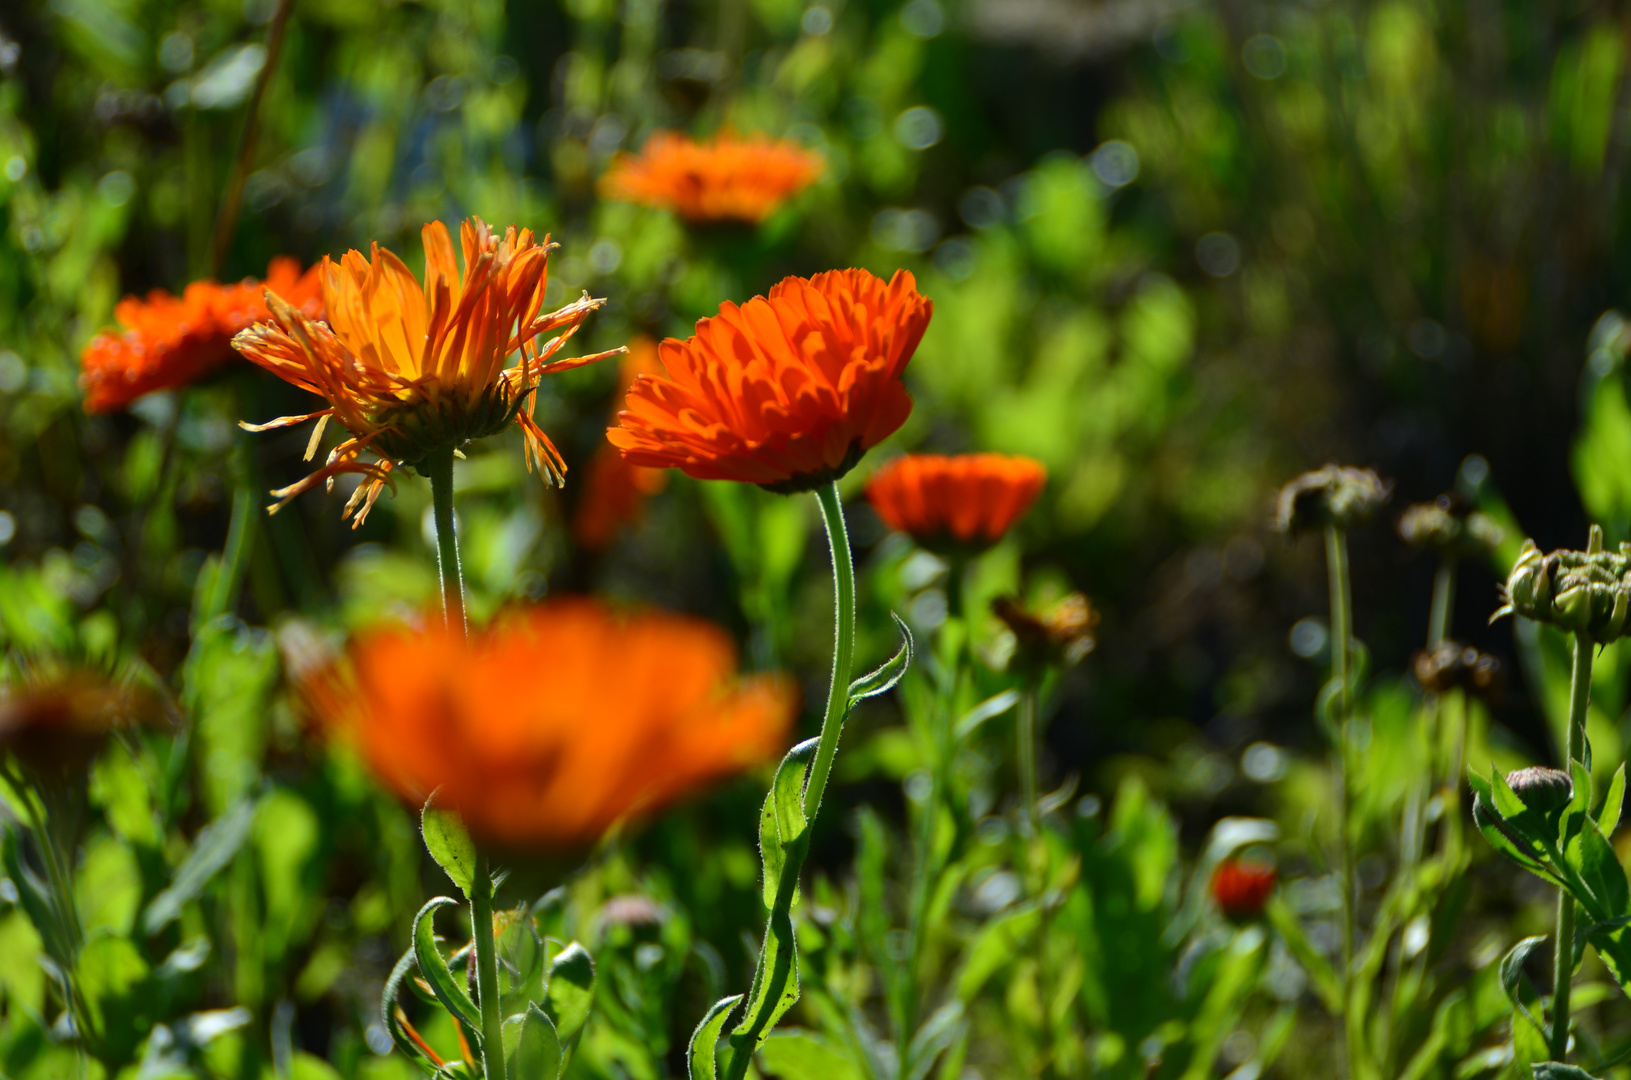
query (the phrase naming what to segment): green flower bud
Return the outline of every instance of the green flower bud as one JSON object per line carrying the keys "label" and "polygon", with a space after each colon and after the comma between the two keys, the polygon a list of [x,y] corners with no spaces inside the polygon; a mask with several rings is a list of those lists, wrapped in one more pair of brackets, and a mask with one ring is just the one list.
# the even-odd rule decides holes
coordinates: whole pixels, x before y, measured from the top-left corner
{"label": "green flower bud", "polygon": [[1522,769],[1506,775],[1506,783],[1529,810],[1544,814],[1557,811],[1568,805],[1573,795],[1573,783],[1568,773],[1555,769],[1537,766]]}
{"label": "green flower bud", "polygon": [[1466,500],[1458,495],[1446,494],[1438,497],[1434,502],[1415,504],[1406,509],[1398,523],[1398,534],[1411,547],[1435,550],[1445,557],[1457,559],[1474,559],[1486,557],[1503,539],[1504,533],[1498,524],[1487,515],[1474,511]]}
{"label": "green flower bud", "polygon": [[1631,545],[1622,544],[1616,553],[1603,550],[1601,529],[1594,525],[1587,551],[1559,550],[1543,556],[1531,541],[1526,541],[1504,586],[1505,604],[1493,617],[1514,614],[1553,625],[1568,632],[1583,634],[1599,644],[1608,644],[1625,634],[1631,618]]}
{"label": "green flower bud", "polygon": [[1329,525],[1345,530],[1368,521],[1390,496],[1391,486],[1371,470],[1329,464],[1321,469],[1303,474],[1286,485],[1278,494],[1276,506],[1276,526],[1280,532],[1291,533],[1320,528]]}

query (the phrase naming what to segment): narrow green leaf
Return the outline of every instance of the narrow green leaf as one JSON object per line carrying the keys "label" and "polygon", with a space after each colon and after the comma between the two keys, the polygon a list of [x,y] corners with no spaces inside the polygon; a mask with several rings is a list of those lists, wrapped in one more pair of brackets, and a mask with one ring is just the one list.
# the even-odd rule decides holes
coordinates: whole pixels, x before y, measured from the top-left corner
{"label": "narrow green leaf", "polygon": [[1597,820],[1601,831],[1605,837],[1611,838],[1619,822],[1623,808],[1626,786],[1625,766],[1623,762],[1616,771],[1612,779]]}
{"label": "narrow green leaf", "polygon": [[853,1061],[821,1036],[809,1031],[793,1030],[774,1034],[768,1038],[759,1052],[760,1064],[770,1074],[784,1080],[860,1080],[862,1074]]}
{"label": "narrow green leaf", "polygon": [[457,901],[447,897],[436,897],[426,903],[415,917],[413,929],[413,947],[419,971],[430,986],[442,1006],[478,1034],[481,1029],[481,1019],[479,1011],[464,987],[453,975],[437,947],[433,926],[434,911],[445,906],[457,906]]}
{"label": "narrow green leaf", "polygon": [[987,980],[1007,963],[1014,959],[1036,931],[1040,922],[1040,909],[1032,902],[1015,907],[989,922],[983,927],[965,952],[963,966],[955,981],[955,994],[964,1002],[971,1001]]}
{"label": "narrow green leaf", "polygon": [[1531,1023],[1544,1037],[1547,1033],[1542,1022],[1532,1014],[1523,999],[1522,988],[1524,977],[1523,965],[1531,953],[1548,939],[1545,935],[1526,938],[1517,943],[1502,959],[1500,967],[1500,979],[1503,990],[1516,1011]]}
{"label": "narrow green leaf", "polygon": [[[505,1023],[506,1073],[509,1080],[556,1080],[562,1070],[563,1058],[561,1040],[554,1024],[537,1004],[531,1004],[524,1015],[511,1016]],[[513,1037],[514,1047],[510,1046]]]}
{"label": "narrow green leaf", "polygon": [[1571,842],[1565,856],[1575,867],[1581,879],[1591,891],[1592,897],[1576,896],[1594,920],[1605,921],[1631,912],[1631,887],[1613,849],[1591,818],[1585,818],[1577,838]]}
{"label": "narrow green leaf", "polygon": [[1589,814],[1594,795],[1593,784],[1587,767],[1581,761],[1571,761],[1569,770],[1573,786],[1573,790],[1570,803],[1571,807],[1584,814]]}
{"label": "narrow green leaf", "polygon": [[1482,794],[1475,794],[1472,809],[1474,822],[1491,846],[1524,868],[1554,884],[1562,884],[1548,868],[1539,852],[1538,847],[1523,840],[1510,825],[1497,814]]}
{"label": "narrow green leaf", "polygon": [[65,970],[71,969],[73,957],[66,928],[62,926],[49,899],[49,892],[44,882],[21,861],[21,842],[12,828],[5,828],[0,846],[0,855],[3,859],[5,874],[17,889],[19,902],[39,935],[48,954]]}
{"label": "narrow green leaf", "polygon": [[1007,690],[988,698],[971,709],[958,720],[955,726],[955,737],[960,741],[966,738],[987,721],[996,718],[1015,706],[1021,697],[1017,690]]}
{"label": "narrow green leaf", "polygon": [[257,797],[249,796],[240,800],[219,817],[201,830],[188,854],[176,871],[170,885],[154,897],[145,910],[142,919],[143,930],[150,935],[155,934],[180,916],[187,903],[197,898],[213,877],[232,861],[250,833],[258,803]]}
{"label": "narrow green leaf", "polygon": [[[803,835],[805,821],[802,803],[805,775],[820,740],[813,738],[792,747],[779,766],[761,812],[760,841],[764,872],[763,899],[767,908],[775,909],[783,878],[789,864],[789,847],[799,842]],[[793,891],[790,903],[797,900],[797,877],[799,865],[792,865]]]}
{"label": "narrow green leaf", "polygon": [[687,1070],[689,1080],[716,1080],[716,1051],[721,1032],[732,1010],[742,999],[742,995],[738,994],[723,998],[710,1007],[694,1031],[687,1050]]}
{"label": "narrow green leaf", "polygon": [[1330,1010],[1335,1014],[1340,1010],[1342,999],[1341,984],[1329,959],[1315,948],[1309,939],[1299,917],[1278,893],[1270,898],[1265,908],[1265,913],[1287,949],[1308,974],[1315,990]]}
{"label": "narrow green leaf", "polygon": [[433,792],[425,804],[421,816],[421,833],[427,849],[438,864],[466,897],[470,896],[477,855],[474,843],[456,813],[449,809],[436,805],[437,793]]}
{"label": "narrow green leaf", "polygon": [[1596,1080],[1591,1075],[1579,1067],[1555,1062],[1544,1062],[1531,1065],[1535,1080]]}
{"label": "narrow green leaf", "polygon": [[595,971],[592,957],[580,943],[572,942],[550,964],[544,1005],[564,1047],[569,1048],[582,1029],[589,1015],[593,1002]]}
{"label": "narrow green leaf", "polygon": [[848,705],[851,710],[860,701],[886,692],[897,684],[910,665],[914,650],[914,641],[908,626],[892,611],[890,615],[902,636],[902,645],[895,655],[874,671],[853,681],[848,688]]}
{"label": "narrow green leaf", "polygon": [[415,950],[411,947],[403,953],[392,970],[384,988],[381,1001],[381,1020],[397,1048],[410,1060],[428,1069],[434,1069],[434,1065],[402,1028],[397,1018],[398,1007],[396,1001],[399,991],[415,965]]}

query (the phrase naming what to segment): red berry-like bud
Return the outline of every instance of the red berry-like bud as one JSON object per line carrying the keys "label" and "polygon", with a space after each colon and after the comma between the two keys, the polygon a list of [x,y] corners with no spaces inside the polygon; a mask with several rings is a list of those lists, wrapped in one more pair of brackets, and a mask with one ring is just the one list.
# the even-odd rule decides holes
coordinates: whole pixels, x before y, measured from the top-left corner
{"label": "red berry-like bud", "polygon": [[1229,858],[1219,863],[1211,878],[1210,889],[1213,898],[1224,915],[1232,921],[1243,922],[1259,917],[1276,883],[1277,875],[1274,867],[1258,862]]}

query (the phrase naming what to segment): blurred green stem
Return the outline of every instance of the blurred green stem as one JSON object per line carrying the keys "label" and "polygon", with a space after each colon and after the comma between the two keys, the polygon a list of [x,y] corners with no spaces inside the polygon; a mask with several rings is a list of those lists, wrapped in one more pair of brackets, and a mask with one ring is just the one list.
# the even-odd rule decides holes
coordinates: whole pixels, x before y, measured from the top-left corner
{"label": "blurred green stem", "polygon": [[[1573,969],[1573,943],[1575,924],[1574,900],[1567,890],[1559,889],[1554,950],[1553,1025],[1549,1040],[1549,1052],[1553,1061],[1566,1062],[1569,1037],[1570,1002]],[[1572,763],[1581,760],[1589,700],[1593,658],[1591,640],[1584,634],[1578,633],[1574,635],[1570,691],[1570,708],[1566,741],[1565,770],[1572,771]]]}
{"label": "blurred green stem", "polygon": [[279,0],[268,26],[264,57],[246,112],[243,130],[231,173],[216,218],[211,247],[210,277],[219,278],[224,267],[241,209],[243,191],[253,159],[258,135],[260,114],[268,86],[277,68],[288,19],[294,6],[294,0]]}
{"label": "blurred green stem", "polygon": [[1040,834],[1037,813],[1037,763],[1036,759],[1037,689],[1034,683],[1028,683],[1021,692],[1017,707],[1016,731],[1017,735],[1016,753],[1020,782],[1023,820],[1028,838],[1035,838]]}
{"label": "blurred green stem", "polygon": [[1345,531],[1329,524],[1325,531],[1331,615],[1331,648],[1333,680],[1336,684],[1337,791],[1342,901],[1343,1013],[1350,1077],[1361,1075],[1356,1063],[1362,1046],[1356,1028],[1362,1019],[1353,1015],[1353,968],[1356,934],[1356,911],[1354,854],[1350,833],[1349,719],[1351,712],[1351,596]]}
{"label": "blurred green stem", "polygon": [[835,647],[830,690],[815,757],[810,768],[804,793],[804,812],[812,827],[820,805],[846,715],[854,640],[855,608],[855,586],[852,556],[836,483],[815,490],[830,546],[835,584]]}
{"label": "blurred green stem", "polygon": [[[493,922],[493,891],[491,870],[487,854],[478,848],[469,895],[476,966],[478,1002],[482,1024],[482,1055],[486,1080],[506,1080]],[[425,466],[432,485],[433,514],[437,535],[439,570],[446,626],[462,639],[467,633],[462,576],[453,510],[453,449],[451,445],[432,453]]]}
{"label": "blurred green stem", "polygon": [[1432,649],[1448,639],[1454,598],[1456,566],[1454,559],[1446,555],[1440,562],[1435,575],[1427,642],[1428,649]]}

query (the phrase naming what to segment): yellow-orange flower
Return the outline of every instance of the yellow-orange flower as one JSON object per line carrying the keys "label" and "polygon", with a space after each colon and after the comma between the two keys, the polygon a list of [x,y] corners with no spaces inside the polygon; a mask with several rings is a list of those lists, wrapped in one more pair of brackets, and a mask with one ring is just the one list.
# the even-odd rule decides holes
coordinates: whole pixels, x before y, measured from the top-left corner
{"label": "yellow-orange flower", "polygon": [[[646,498],[663,490],[667,482],[667,470],[632,465],[612,444],[602,443],[590,463],[586,482],[572,520],[573,537],[580,546],[593,550],[604,548],[624,526],[639,518]],[[631,342],[620,371],[619,403],[637,377],[642,374],[661,375],[662,369],[657,359],[656,341],[642,335]]]}
{"label": "yellow-orange flower", "polygon": [[99,333],[82,350],[80,383],[87,413],[117,412],[145,394],[185,385],[213,371],[233,357],[232,337],[247,327],[269,317],[262,291],[270,288],[314,320],[323,314],[316,266],[302,274],[297,260],[286,257],[272,259],[264,283],[250,279],[228,286],[205,280],[190,284],[179,298],[163,290],[152,290],[145,299],[127,296],[115,306],[115,319],[124,329]]}
{"label": "yellow-orange flower", "polygon": [[790,277],[741,306],[726,302],[717,317],[699,320],[695,337],[665,340],[658,351],[667,377],[640,376],[627,393],[627,407],[607,436],[633,464],[677,468],[696,478],[747,481],[781,492],[808,490],[842,476],[873,446],[901,427],[913,406],[901,377],[932,316],[933,303],[916,291],[914,276],[902,269],[887,283],[862,269],[823,272],[809,279]]}
{"label": "yellow-orange flower", "polygon": [[[336,418],[351,435],[330,453],[326,465],[297,483],[274,492],[279,506],[341,473],[361,473],[364,478],[343,512],[360,524],[395,468],[418,466],[429,456],[496,433],[514,420],[525,434],[528,470],[536,463],[546,482],[563,482],[566,468],[552,442],[530,416],[531,401],[540,377],[602,359],[621,350],[564,360],[550,358],[602,302],[587,296],[554,312],[542,313],[550,243],[512,226],[500,237],[477,217],[462,224],[463,276],[447,228],[437,221],[423,227],[427,272],[423,286],[395,255],[375,244],[369,259],[353,249],[338,264],[325,257],[319,268],[327,324],[316,322],[274,294],[266,296],[273,320],[240,333],[233,343],[247,357],[291,383],[327,399],[330,408],[243,427],[256,432],[318,419],[306,457],[313,456],[326,421]],[[519,351],[519,364],[504,366]]]}
{"label": "yellow-orange flower", "polygon": [[603,196],[671,210],[692,222],[741,221],[759,224],[788,200],[814,182],[826,167],[822,158],[792,140],[773,140],[761,134],[743,138],[724,133],[702,143],[675,132],[657,132],[648,139],[638,156],[620,154],[600,183]]}
{"label": "yellow-orange flower", "polygon": [[872,477],[866,490],[867,497],[885,523],[893,529],[910,534],[921,545],[932,548],[945,546],[986,547],[1000,540],[1037,499],[1046,482],[1046,469],[1040,462],[1025,457],[983,453],[952,456],[930,455],[907,455],[889,462]]}
{"label": "yellow-orange flower", "polygon": [[793,685],[781,678],[737,679],[735,647],[720,629],[699,620],[656,612],[620,617],[594,601],[574,598],[514,613],[466,642],[456,631],[391,629],[372,632],[355,641],[345,658],[299,677],[307,707],[322,725],[352,741],[381,779],[415,806],[435,790],[477,835],[500,844],[566,846],[590,842],[622,819],[643,815],[702,785],[766,759],[782,749],[798,701]]}

